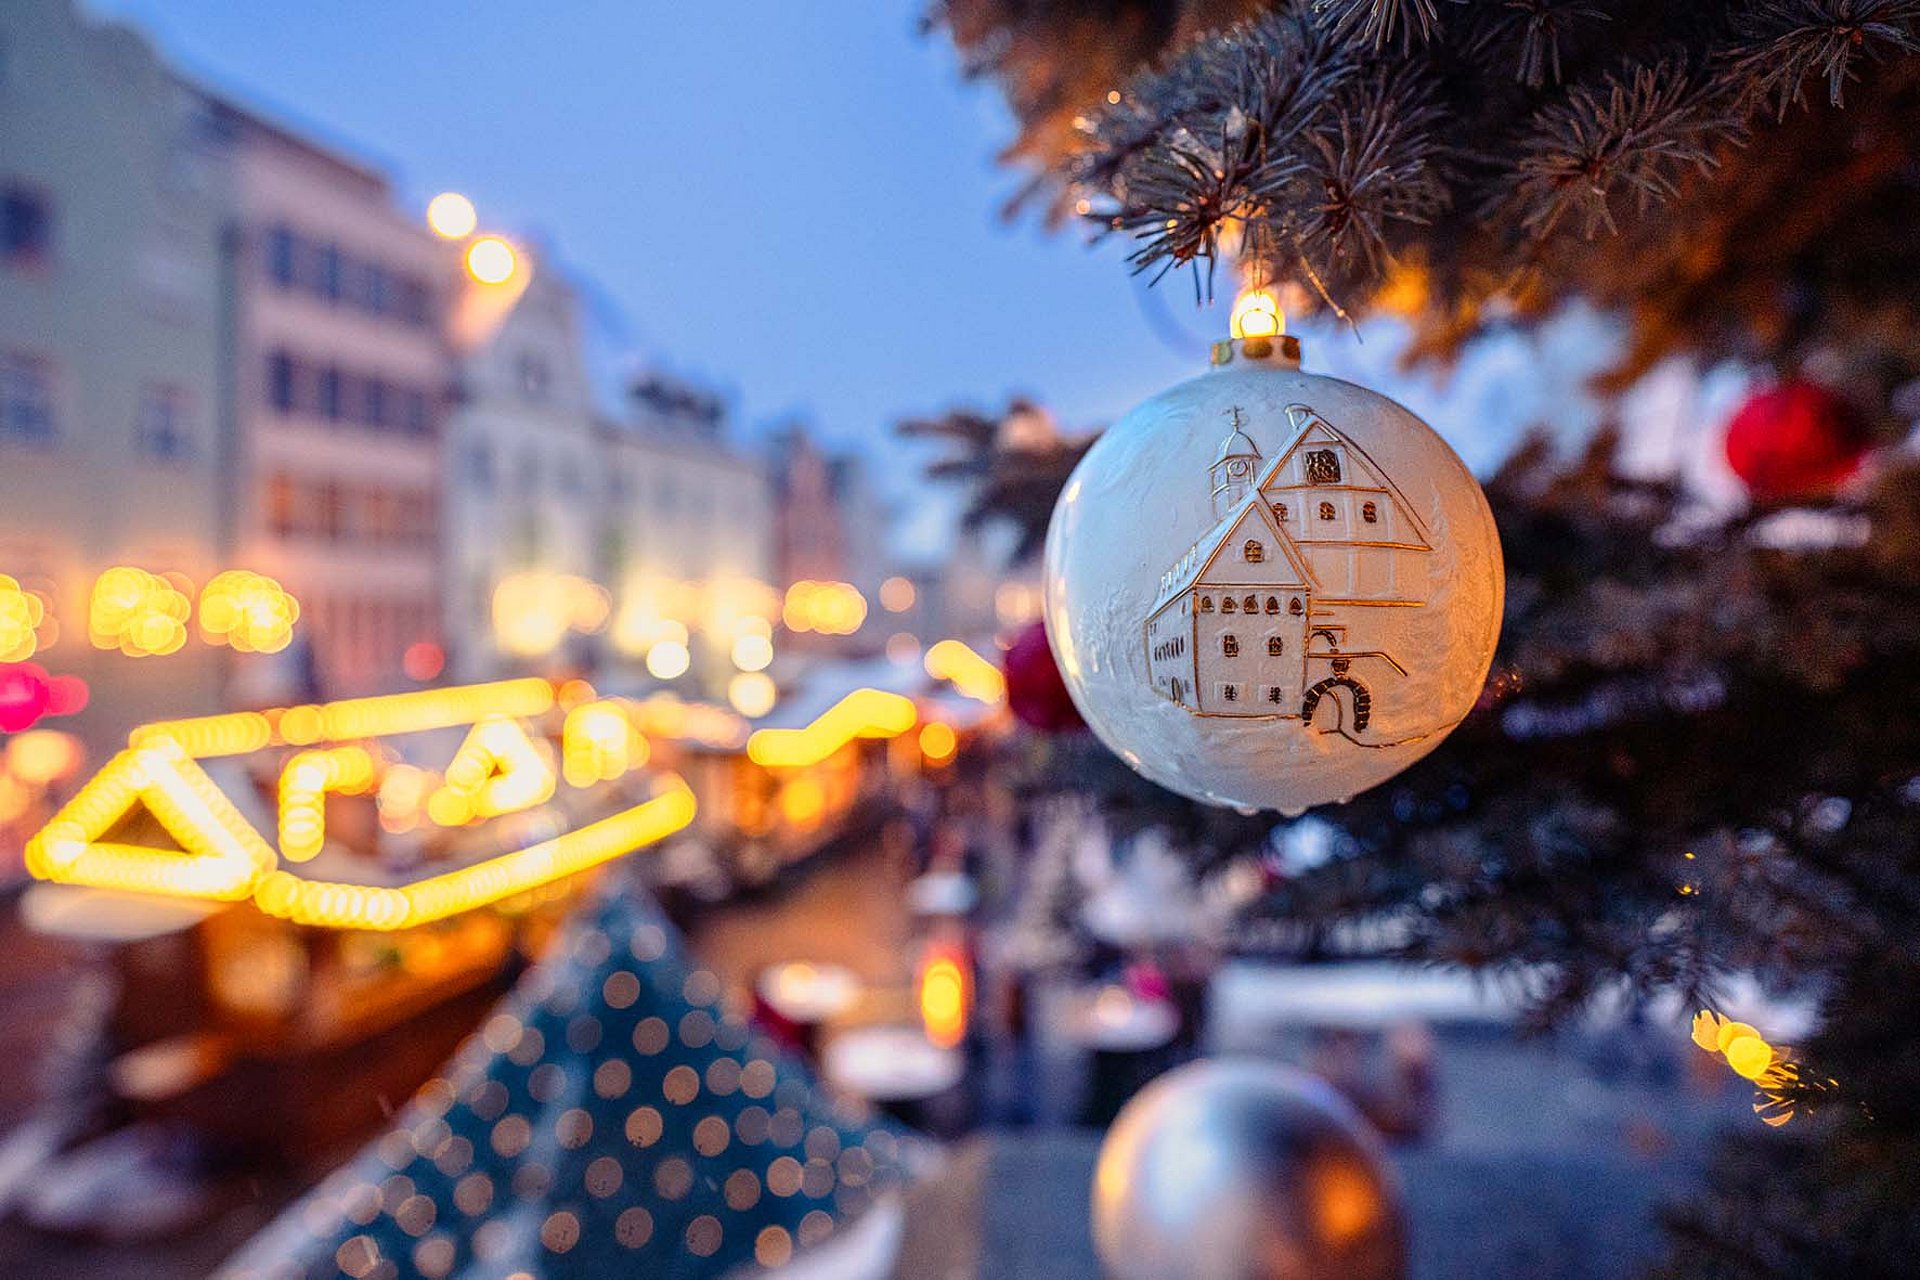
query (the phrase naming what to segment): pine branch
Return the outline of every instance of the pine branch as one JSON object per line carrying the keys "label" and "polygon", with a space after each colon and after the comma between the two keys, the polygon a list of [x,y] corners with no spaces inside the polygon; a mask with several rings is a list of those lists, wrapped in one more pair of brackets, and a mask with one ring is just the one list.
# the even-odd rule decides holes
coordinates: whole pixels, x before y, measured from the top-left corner
{"label": "pine branch", "polygon": [[1728,53],[1728,77],[1747,81],[1741,95],[1756,108],[1771,102],[1779,119],[1792,105],[1806,106],[1805,87],[1809,79],[1825,79],[1829,105],[1842,107],[1845,85],[1858,77],[1857,64],[1863,58],[1874,59],[1891,52],[1920,53],[1920,0],[1766,0],[1738,19],[1737,28],[1742,38]]}
{"label": "pine branch", "polygon": [[1588,24],[1608,22],[1612,15],[1585,0],[1502,0],[1501,12],[1483,27],[1469,47],[1471,53],[1484,54],[1499,50],[1511,59],[1514,80],[1535,90],[1550,82],[1557,84],[1563,81],[1563,48],[1576,36],[1584,33]]}
{"label": "pine branch", "polygon": [[1608,73],[1599,87],[1576,86],[1567,101],[1553,103],[1539,111],[1520,147],[1516,188],[1498,207],[1518,213],[1522,226],[1539,238],[1552,234],[1567,219],[1579,217],[1584,238],[1619,233],[1613,203],[1621,195],[1632,198],[1639,213],[1677,194],[1684,174],[1709,172],[1715,164],[1713,123],[1703,118],[1697,95],[1685,70],[1673,62],[1634,68],[1625,79]]}
{"label": "pine branch", "polygon": [[[1397,41],[1403,50],[1425,43],[1433,37],[1440,23],[1439,0],[1314,0],[1315,11],[1329,16],[1333,30],[1343,37],[1354,36],[1377,49]],[[1456,5],[1463,0],[1452,0]]]}

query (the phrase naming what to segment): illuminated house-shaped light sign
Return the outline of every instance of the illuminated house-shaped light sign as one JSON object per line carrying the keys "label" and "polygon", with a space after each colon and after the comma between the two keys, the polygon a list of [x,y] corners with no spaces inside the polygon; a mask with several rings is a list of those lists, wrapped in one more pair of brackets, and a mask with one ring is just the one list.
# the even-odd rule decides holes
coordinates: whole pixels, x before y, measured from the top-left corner
{"label": "illuminated house-shaped light sign", "polygon": [[[371,783],[371,758],[362,743],[386,736],[471,725],[466,740],[446,769],[442,814],[467,822],[542,804],[555,792],[553,770],[518,722],[554,706],[552,686],[530,679],[145,725],[27,845],[27,868],[37,878],[62,883],[219,901],[250,899],[265,913],[299,923],[340,928],[390,930],[428,923],[525,892],[661,840],[691,823],[696,803],[684,780],[663,774],[649,799],[599,820],[514,851],[404,884],[363,884],[315,879],[288,868],[318,854],[324,838],[324,797],[328,792],[363,790]],[[206,758],[245,754],[273,747],[296,747],[280,777],[279,851],[259,834],[198,763]]]}

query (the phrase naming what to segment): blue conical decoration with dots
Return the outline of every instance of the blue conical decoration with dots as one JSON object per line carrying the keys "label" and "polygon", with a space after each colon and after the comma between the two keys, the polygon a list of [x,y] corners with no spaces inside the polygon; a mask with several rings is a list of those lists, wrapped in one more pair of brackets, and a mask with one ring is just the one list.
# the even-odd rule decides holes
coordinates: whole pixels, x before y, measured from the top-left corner
{"label": "blue conical decoration with dots", "polygon": [[686,964],[679,938],[649,898],[625,895],[572,925],[549,959],[532,970],[457,1055],[444,1075],[426,1084],[392,1130],[287,1212],[226,1265],[228,1279],[478,1280],[505,1277],[708,1277],[753,1264],[779,1265],[800,1249],[824,1240],[897,1176],[895,1137],[836,1108],[803,1067],[721,1009],[719,980]]}

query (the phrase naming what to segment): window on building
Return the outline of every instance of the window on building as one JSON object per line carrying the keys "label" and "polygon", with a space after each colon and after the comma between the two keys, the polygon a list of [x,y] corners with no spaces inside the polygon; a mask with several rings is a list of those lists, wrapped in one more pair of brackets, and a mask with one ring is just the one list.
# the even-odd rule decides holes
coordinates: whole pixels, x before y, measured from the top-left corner
{"label": "window on building", "polygon": [[1288,607],[1288,613],[1293,616],[1301,616],[1304,612],[1304,606],[1300,597],[1295,597],[1290,600]]}
{"label": "window on building", "polygon": [[1318,516],[1321,521],[1330,521],[1336,519],[1335,506],[1330,502],[1321,502],[1318,507]]}
{"label": "window on building", "polygon": [[395,285],[396,301],[395,311],[399,318],[412,325],[422,326],[428,323],[431,317],[431,293],[425,282],[416,277],[403,277]]}
{"label": "window on building", "polygon": [[339,421],[344,413],[343,390],[343,376],[339,367],[330,365],[323,368],[318,372],[316,383],[316,401],[318,413],[329,421]]}
{"label": "window on building", "polygon": [[551,380],[551,370],[546,360],[535,352],[521,352],[516,361],[516,377],[521,393],[532,398],[541,398],[547,393]]}
{"label": "window on building", "polygon": [[282,287],[291,287],[296,281],[297,239],[293,231],[285,225],[274,225],[266,231],[264,241],[266,270],[269,278]]}
{"label": "window on building", "polygon": [[1243,558],[1248,563],[1260,563],[1264,561],[1264,546],[1259,540],[1249,539],[1243,544]]}
{"label": "window on building", "polygon": [[1333,450],[1311,450],[1305,456],[1305,482],[1311,485],[1328,484],[1337,484],[1341,482],[1341,470],[1338,456]]}
{"label": "window on building", "polygon": [[268,399],[273,408],[282,413],[292,413],[297,406],[296,367],[293,358],[285,351],[276,351],[268,354],[266,373]]}
{"label": "window on building", "polygon": [[1369,501],[1362,504],[1362,518],[1365,523],[1373,524],[1378,522],[1378,508],[1375,502]]}
{"label": "window on building", "polygon": [[40,444],[53,442],[56,432],[56,420],[51,366],[42,358],[18,353],[0,354],[0,440]]}
{"label": "window on building", "polygon": [[363,391],[363,422],[370,427],[383,428],[390,424],[389,388],[383,380],[377,377],[371,377],[366,380]]}
{"label": "window on building", "polygon": [[361,512],[357,531],[368,541],[378,544],[390,543],[398,539],[402,531],[397,499],[385,489],[373,488],[361,495]]}
{"label": "window on building", "polygon": [[185,389],[166,384],[149,384],[142,392],[136,419],[136,443],[141,453],[156,459],[176,461],[190,458],[194,452],[190,418],[190,399]]}
{"label": "window on building", "polygon": [[23,186],[11,186],[0,193],[0,257],[10,265],[41,265],[51,253],[52,217],[50,202],[43,193]]}
{"label": "window on building", "polygon": [[1273,507],[1274,513],[1277,520],[1283,522],[1287,521],[1290,517],[1288,506],[1284,503],[1275,503]]}
{"label": "window on building", "polygon": [[1283,691],[1281,686],[1269,686],[1267,690],[1267,700],[1273,704],[1279,704],[1283,702]]}
{"label": "window on building", "polygon": [[405,389],[400,394],[400,416],[402,428],[411,435],[422,436],[431,433],[427,395],[423,391],[416,389]]}
{"label": "window on building", "polygon": [[1230,596],[1222,598],[1221,607],[1221,612],[1228,614],[1237,612],[1237,604],[1235,599]]}
{"label": "window on building", "polygon": [[315,288],[321,296],[330,301],[338,301],[343,293],[346,265],[337,245],[329,243],[321,247],[317,256]]}
{"label": "window on building", "polygon": [[1248,595],[1244,599],[1242,607],[1247,614],[1253,614],[1258,612],[1258,598],[1252,595]]}
{"label": "window on building", "polygon": [[1213,612],[1214,606],[1211,596],[1201,596],[1200,607],[1201,612]]}
{"label": "window on building", "polygon": [[321,485],[318,496],[318,528],[320,533],[332,542],[340,539],[347,531],[346,507],[347,503],[345,492],[337,482],[329,481]]}
{"label": "window on building", "polygon": [[1271,657],[1278,657],[1283,655],[1283,638],[1277,635],[1267,637],[1267,654]]}
{"label": "window on building", "polygon": [[1222,684],[1220,688],[1222,699],[1227,702],[1234,702],[1238,700],[1238,687],[1233,684]]}
{"label": "window on building", "polygon": [[294,532],[296,528],[298,501],[294,482],[291,477],[282,472],[276,472],[269,477],[265,504],[267,525],[275,535],[284,537]]}
{"label": "window on building", "polygon": [[1236,636],[1232,634],[1224,634],[1222,638],[1222,652],[1224,657],[1237,657],[1239,653],[1239,644]]}
{"label": "window on building", "polygon": [[1280,607],[1277,598],[1270,595],[1265,599],[1264,611],[1270,615],[1276,615],[1280,613]]}
{"label": "window on building", "polygon": [[364,307],[374,315],[383,315],[393,308],[393,298],[392,279],[385,269],[377,265],[369,264],[364,268],[362,282],[362,299]]}

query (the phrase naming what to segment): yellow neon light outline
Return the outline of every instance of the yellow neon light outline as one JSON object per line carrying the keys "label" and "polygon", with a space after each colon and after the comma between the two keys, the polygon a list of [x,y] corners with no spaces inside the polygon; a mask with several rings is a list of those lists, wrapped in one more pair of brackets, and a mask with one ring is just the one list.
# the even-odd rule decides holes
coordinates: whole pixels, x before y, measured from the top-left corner
{"label": "yellow neon light outline", "polygon": [[[273,851],[176,740],[159,736],[115,756],[27,843],[26,866],[38,878],[75,885],[226,901],[243,899],[276,861]],[[101,840],[102,836],[137,805],[143,803],[180,846],[181,852]]]}
{"label": "yellow neon light outline", "polygon": [[562,773],[569,785],[581,789],[597,782],[616,780],[631,770],[645,764],[651,752],[648,743],[635,726],[629,708],[619,700],[610,699],[579,704],[567,712],[562,728]]}
{"label": "yellow neon light outline", "polygon": [[553,770],[516,721],[500,716],[489,716],[474,724],[444,772],[445,783],[428,799],[428,816],[439,825],[459,825],[473,818],[496,817],[547,802],[556,790]]}
{"label": "yellow neon light outline", "polygon": [[942,639],[928,649],[923,659],[924,668],[932,677],[949,681],[963,695],[990,705],[999,704],[1005,697],[1005,679],[999,667],[963,642],[956,639]]}
{"label": "yellow neon light outline", "polygon": [[161,736],[176,740],[196,759],[243,754],[275,745],[305,746],[359,738],[383,737],[476,723],[486,717],[522,718],[540,715],[554,705],[553,687],[543,678],[526,678],[267,710],[229,713],[153,723],[134,729],[129,740],[134,747]]}
{"label": "yellow neon light outline", "polygon": [[585,870],[674,834],[692,822],[696,807],[694,795],[678,775],[664,775],[664,790],[640,805],[518,851],[405,886],[365,886],[310,880],[277,869],[263,877],[254,895],[257,906],[268,915],[305,925],[387,931],[428,923],[498,901]]}
{"label": "yellow neon light outline", "polygon": [[301,751],[288,760],[279,778],[277,823],[280,854],[291,862],[308,861],[321,851],[325,837],[325,795],[330,792],[358,794],[370,787],[374,770],[372,757],[362,746],[347,746]]}
{"label": "yellow neon light outline", "polygon": [[911,699],[873,688],[861,688],[850,693],[804,728],[756,730],[747,741],[747,755],[752,762],[767,767],[805,767],[826,759],[856,737],[882,738],[896,736],[914,727],[918,713]]}
{"label": "yellow neon light outline", "polygon": [[[484,762],[482,788],[511,780],[514,785],[494,797],[513,808],[531,785],[539,803],[553,794],[553,769],[513,717],[537,715],[554,705],[553,689],[545,680],[525,679],[258,712],[243,712],[149,724],[132,731],[131,746],[111,759],[27,845],[27,869],[38,878],[63,883],[220,901],[252,897],[262,912],[301,924],[388,931],[430,922],[526,892],[666,838],[691,823],[696,807],[692,791],[678,775],[663,775],[651,799],[596,822],[530,846],[406,886],[386,887],[309,880],[281,868],[275,851],[248,823],[194,758],[228,756],[276,745],[302,746],[328,739],[376,737],[472,723],[490,758],[505,757],[509,767],[496,773]],[[141,802],[182,849],[168,850],[99,839]],[[288,764],[334,762],[351,775],[365,748],[347,746],[299,753]],[[636,732],[634,765],[645,759],[645,739]],[[296,778],[296,799],[311,790],[304,770]]]}

